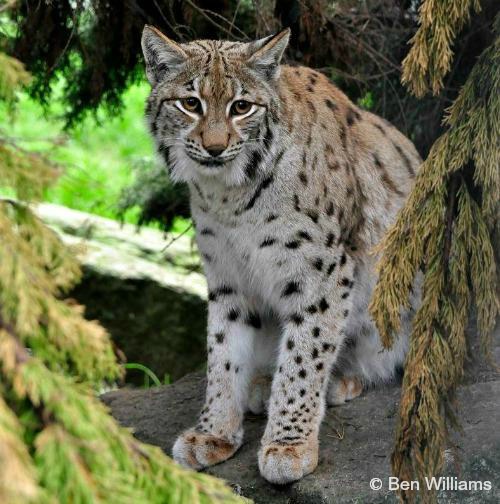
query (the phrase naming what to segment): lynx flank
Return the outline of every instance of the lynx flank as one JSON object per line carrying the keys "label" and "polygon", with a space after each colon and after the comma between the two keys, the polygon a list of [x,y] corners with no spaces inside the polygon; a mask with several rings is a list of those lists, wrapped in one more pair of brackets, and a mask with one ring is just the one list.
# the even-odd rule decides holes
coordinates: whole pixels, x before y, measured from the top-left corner
{"label": "lynx flank", "polygon": [[207,389],[205,405],[193,427],[179,436],[172,451],[176,462],[198,469],[229,459],[243,442],[242,422],[245,411],[269,413],[258,456],[260,474],[270,482],[281,484],[297,480],[314,470],[318,461],[318,434],[326,405],[343,403],[359,395],[366,386],[391,380],[405,358],[410,312],[402,314],[404,332],[391,351],[384,351],[366,308],[376,279],[372,250],[405,201],[421,161],[412,143],[386,121],[357,107],[323,75],[309,68],[279,65],[289,38],[289,30],[251,43],[201,40],[179,45],[151,27],[145,27],[142,42],[147,74],[153,89],[147,103],[147,119],[158,150],[174,180],[187,182],[190,188],[192,213],[209,288]]}

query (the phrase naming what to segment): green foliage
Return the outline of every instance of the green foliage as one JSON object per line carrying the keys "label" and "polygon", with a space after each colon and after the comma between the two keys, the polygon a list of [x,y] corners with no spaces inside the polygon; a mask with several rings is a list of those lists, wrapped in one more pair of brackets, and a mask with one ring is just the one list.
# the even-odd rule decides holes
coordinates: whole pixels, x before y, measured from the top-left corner
{"label": "green foliage", "polygon": [[179,217],[184,218],[190,218],[189,199],[188,187],[183,184],[173,184],[169,177],[166,169],[163,165],[144,162],[135,165],[135,181],[123,190],[118,203],[119,214],[123,218],[131,210],[139,208],[138,225],[157,223],[165,230],[171,229],[175,219]]}
{"label": "green foliage", "polygon": [[[420,171],[414,188],[403,210],[379,247],[382,255],[379,265],[379,278],[371,305],[371,312],[386,346],[390,347],[399,328],[401,307],[409,308],[408,299],[418,271],[423,271],[422,302],[414,318],[409,351],[406,361],[396,441],[392,457],[393,472],[402,480],[421,480],[421,488],[425,490],[424,478],[437,475],[442,468],[449,424],[456,425],[453,398],[456,387],[462,375],[467,351],[466,328],[474,301],[483,350],[488,353],[490,335],[499,312],[497,267],[491,238],[499,208],[500,176],[498,165],[500,154],[500,14],[495,21],[496,40],[482,54],[445,118],[446,132],[437,139]],[[439,88],[443,73],[448,67],[427,69],[431,76],[424,75],[410,57],[406,60],[405,73],[415,92],[421,94],[429,86],[435,90]],[[415,37],[411,54],[420,54],[423,60],[439,60],[442,49],[444,58],[449,57],[447,44],[435,46]],[[456,17],[456,9],[442,12],[438,28],[452,31],[457,23],[466,22],[468,11],[462,8],[460,21]],[[406,491],[401,494],[403,500],[415,500],[416,495]],[[435,495],[421,492],[420,499],[433,502]],[[435,2],[429,0],[422,7],[422,17]],[[458,2],[464,8],[468,1]],[[436,27],[426,26],[433,33]]]}
{"label": "green foliage", "polygon": [[[0,138],[0,180],[14,198],[0,197],[0,366],[0,502],[8,504],[93,503],[125,504],[241,502],[224,483],[209,476],[190,472],[177,465],[159,449],[138,442],[129,431],[119,426],[96,396],[96,391],[105,383],[112,383],[122,376],[122,369],[116,360],[110,338],[101,326],[82,317],[82,308],[64,299],[64,293],[80,278],[80,271],[73,252],[64,246],[54,232],[47,228],[34,214],[31,207],[47,190],[58,169],[41,155],[23,151],[11,140]],[[22,82],[23,68],[6,57],[0,60],[0,76],[5,65],[22,77],[10,80],[15,84]],[[2,96],[14,97],[12,89]]]}
{"label": "green foliage", "polygon": [[138,208],[133,208],[124,214],[118,210],[118,202],[121,192],[133,182],[134,176],[131,167],[136,163],[152,162],[153,148],[143,120],[144,101],[148,91],[148,85],[144,83],[128,89],[123,98],[124,106],[121,116],[112,116],[103,108],[99,109],[95,118],[88,117],[69,133],[64,131],[64,123],[60,117],[65,108],[60,95],[56,94],[50,108],[44,113],[42,107],[24,93],[20,94],[18,103],[14,110],[4,104],[0,104],[0,124],[10,125],[2,132],[25,150],[43,154],[64,168],[60,177],[54,185],[46,189],[43,199],[48,202],[60,204],[76,209],[115,219],[119,216],[129,223],[137,223]]}
{"label": "green foliage", "polygon": [[[128,370],[136,370],[140,371],[144,373],[144,388],[150,388],[150,380],[153,382],[154,386],[161,386],[162,383],[154,372],[146,366],[138,363],[124,363],[124,368]],[[165,374],[164,380],[164,384],[166,385],[170,384],[170,378],[168,374]]]}

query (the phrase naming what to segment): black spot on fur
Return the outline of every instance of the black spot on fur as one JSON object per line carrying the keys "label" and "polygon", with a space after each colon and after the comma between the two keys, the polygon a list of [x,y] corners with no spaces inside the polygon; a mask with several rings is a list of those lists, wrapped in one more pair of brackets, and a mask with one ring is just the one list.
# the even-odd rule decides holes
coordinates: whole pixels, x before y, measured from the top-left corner
{"label": "black spot on fur", "polygon": [[240,314],[240,311],[236,308],[232,308],[228,313],[227,317],[229,321],[235,321],[239,318]]}
{"label": "black spot on fur", "polygon": [[335,239],[335,235],[334,234],[330,232],[327,236],[325,243],[326,248],[327,247],[331,247],[333,244]]}
{"label": "black spot on fur", "polygon": [[317,212],[313,210],[308,210],[306,213],[306,214],[315,224],[316,222],[317,224],[319,216]]}
{"label": "black spot on fur", "polygon": [[228,360],[225,364],[225,368],[228,372],[230,370],[231,366],[230,362]]}
{"label": "black spot on fur", "polygon": [[319,362],[316,366],[316,370],[318,371],[322,370],[324,366],[322,362]]}
{"label": "black spot on fur", "polygon": [[286,297],[296,293],[300,293],[301,289],[300,290],[300,285],[297,281],[292,281],[287,283],[282,292],[282,297]]}
{"label": "black spot on fur", "polygon": [[325,103],[328,108],[333,111],[337,110],[338,108],[336,104],[331,100],[327,98],[326,100],[325,98]]}
{"label": "black spot on fur", "polygon": [[323,260],[320,258],[318,258],[314,260],[313,265],[318,271],[321,271],[323,267]]}
{"label": "black spot on fur", "polygon": [[278,217],[279,216],[275,214],[271,214],[266,218],[266,222],[268,223],[273,221],[277,219]]}
{"label": "black spot on fur", "polygon": [[276,239],[269,237],[267,237],[260,243],[259,248],[263,248],[271,246],[276,243]]}
{"label": "black spot on fur", "polygon": [[301,243],[299,240],[292,240],[286,243],[285,242],[285,247],[289,248],[290,249],[296,249],[300,247]]}
{"label": "black spot on fur", "polygon": [[333,202],[330,201],[326,206],[325,210],[327,215],[328,216],[332,216],[334,213],[334,207]]}
{"label": "black spot on fur", "polygon": [[348,108],[346,116],[346,119],[348,126],[352,126],[355,122],[361,120],[361,116],[359,112],[356,110],[352,108]]}
{"label": "black spot on fur", "polygon": [[303,323],[304,319],[305,318],[301,315],[297,313],[291,315],[291,321],[297,325],[301,325]]}
{"label": "black spot on fur", "polygon": [[312,238],[310,234],[306,231],[299,231],[297,234],[298,237],[305,240],[310,241],[312,241]]}
{"label": "black spot on fur", "polygon": [[312,358],[315,359],[319,356],[319,352],[317,348],[314,348],[312,352]]}
{"label": "black spot on fur", "polygon": [[200,230],[200,234],[206,236],[215,236],[215,234],[212,229],[206,228],[204,228]]}
{"label": "black spot on fur", "polygon": [[299,393],[299,394],[302,398],[306,393],[306,390],[305,389],[301,389]]}
{"label": "black spot on fur", "polygon": [[293,197],[294,203],[294,209],[299,212],[301,211],[299,196],[296,193]]}
{"label": "black spot on fur", "polygon": [[219,297],[234,294],[234,289],[228,286],[224,285],[223,285],[208,293],[210,294],[208,296],[209,301],[216,301]]}
{"label": "black spot on fur", "polygon": [[347,150],[347,141],[345,127],[342,125],[341,124],[339,134],[342,145],[344,150]]}
{"label": "black spot on fur", "polygon": [[253,312],[249,312],[247,316],[245,321],[247,325],[249,325],[255,328],[256,329],[260,329],[262,326],[262,322],[260,317],[258,313]]}
{"label": "black spot on fur", "polygon": [[323,297],[320,301],[318,306],[321,311],[321,312],[325,312],[329,307],[329,305],[325,298]]}
{"label": "black spot on fur", "polygon": [[327,275],[330,276],[333,272],[336,266],[336,263],[334,262],[330,264],[327,270]]}
{"label": "black spot on fur", "polygon": [[343,253],[340,260],[340,265],[343,266],[346,264],[346,259],[347,261],[346,255],[347,254]]}
{"label": "black spot on fur", "polygon": [[220,344],[221,343],[223,343],[224,339],[224,333],[220,332],[218,333],[216,333],[215,336],[216,342]]}
{"label": "black spot on fur", "polygon": [[295,342],[294,344],[293,340],[289,339],[288,338],[287,345],[288,350],[292,350],[295,346]]}
{"label": "black spot on fur", "polygon": [[317,307],[315,305],[311,305],[307,307],[306,310],[308,313],[313,314],[317,312]]}
{"label": "black spot on fur", "polygon": [[383,167],[382,163],[379,158],[377,154],[375,153],[373,153],[373,156],[375,164],[377,168],[382,169]]}
{"label": "black spot on fur", "polygon": [[316,338],[319,337],[320,333],[320,328],[318,327],[314,327],[312,331],[313,338],[314,337]]}
{"label": "black spot on fur", "polygon": [[308,182],[308,180],[307,175],[303,172],[299,172],[299,176],[298,174],[299,179],[304,186],[307,186]]}
{"label": "black spot on fur", "polygon": [[306,378],[307,374],[307,373],[305,369],[301,369],[298,374],[299,377],[303,379]]}

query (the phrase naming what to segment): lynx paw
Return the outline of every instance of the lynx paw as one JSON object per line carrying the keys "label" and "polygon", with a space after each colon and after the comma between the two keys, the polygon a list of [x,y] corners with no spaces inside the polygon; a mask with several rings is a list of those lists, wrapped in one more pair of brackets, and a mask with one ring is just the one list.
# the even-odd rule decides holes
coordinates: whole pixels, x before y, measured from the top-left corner
{"label": "lynx paw", "polygon": [[286,484],[300,479],[304,476],[314,471],[318,463],[318,440],[313,441],[306,441],[295,444],[284,444],[279,442],[275,442],[262,446],[258,455],[258,462],[261,475],[268,481],[275,484]]}
{"label": "lynx paw", "polygon": [[343,377],[341,378],[333,378],[330,383],[327,396],[327,401],[329,405],[339,405],[358,397],[363,392],[363,386],[358,377]]}
{"label": "lynx paw", "polygon": [[198,470],[208,466],[214,465],[224,461],[231,457],[241,445],[242,441],[242,433],[232,441],[222,438],[192,430],[189,430],[178,437],[173,447],[172,453],[174,460],[183,466]]}

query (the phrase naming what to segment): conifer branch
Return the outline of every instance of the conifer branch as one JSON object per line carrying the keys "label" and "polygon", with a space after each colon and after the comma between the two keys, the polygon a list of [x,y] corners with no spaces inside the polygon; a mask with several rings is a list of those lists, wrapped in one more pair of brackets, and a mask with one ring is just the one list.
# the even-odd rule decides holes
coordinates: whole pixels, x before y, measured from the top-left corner
{"label": "conifer branch", "polygon": [[[443,466],[443,454],[446,447],[449,426],[457,427],[453,399],[457,385],[463,374],[467,349],[466,328],[474,300],[478,328],[484,353],[488,355],[491,331],[499,313],[497,268],[491,238],[499,204],[500,173],[498,169],[500,106],[500,14],[494,21],[496,39],[481,55],[445,119],[446,131],[436,141],[420,170],[414,187],[397,220],[378,247],[380,254],[379,277],[370,306],[371,313],[386,346],[391,346],[400,328],[401,309],[408,308],[409,295],[420,274],[422,299],[413,321],[409,352],[406,359],[396,440],[391,460],[394,473],[402,480],[421,480],[419,499],[423,502],[435,502],[435,494],[426,491],[424,478],[438,475]],[[417,55],[425,55],[433,45],[415,36],[406,65],[407,76],[418,95],[426,89],[425,74],[428,70],[434,90],[440,89],[440,80],[446,71],[446,64],[436,67],[423,65],[410,76],[408,70]],[[422,26],[432,34],[447,20],[452,24],[451,33],[468,19],[468,8],[473,2],[458,2],[455,10],[438,21],[435,16],[443,15],[444,2],[436,12],[429,12],[429,6],[435,2],[427,0],[421,10]],[[417,496],[410,491],[401,491],[403,501],[414,502]]]}

